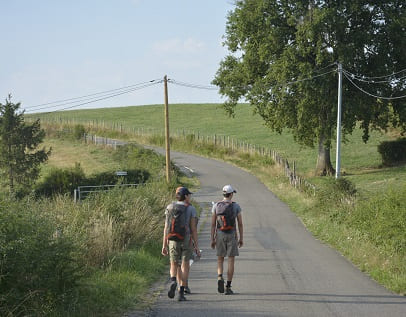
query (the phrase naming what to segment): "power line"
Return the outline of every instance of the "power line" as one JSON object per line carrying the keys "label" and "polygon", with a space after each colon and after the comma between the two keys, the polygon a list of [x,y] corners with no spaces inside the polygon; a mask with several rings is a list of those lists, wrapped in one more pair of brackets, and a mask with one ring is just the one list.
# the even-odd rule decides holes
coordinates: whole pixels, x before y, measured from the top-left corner
{"label": "power line", "polygon": [[[67,99],[59,100],[51,102],[40,104],[33,106],[25,107],[25,109],[31,109],[53,104],[58,104],[60,105],[52,106],[55,107],[83,101],[80,99],[89,100],[90,100],[94,98],[99,98],[97,97],[93,97],[92,96],[104,95],[118,91],[126,89],[131,89],[141,85],[143,85],[157,81],[159,81],[159,79],[155,79],[149,81],[143,82],[136,84],[123,87],[109,90],[95,93],[77,97]],[[39,108],[42,109],[47,109],[45,108]],[[93,98],[87,98],[91,97]]]}
{"label": "power line", "polygon": [[331,73],[335,72],[335,70],[332,70],[321,74],[306,78],[298,80],[287,82],[285,84],[281,84],[281,86],[294,84],[295,83],[311,80],[328,74]]}
{"label": "power line", "polygon": [[366,80],[368,79],[372,80],[375,79],[388,78],[393,77],[398,74],[404,72],[406,72],[406,69],[404,69],[399,71],[398,71],[394,73],[388,75],[376,76],[371,77],[362,75],[359,75],[353,74],[348,71],[347,72],[354,76],[354,77]]}
{"label": "power line", "polygon": [[218,90],[218,87],[214,86],[207,86],[195,84],[182,82],[177,81],[172,79],[168,79],[168,82],[173,84],[190,88],[200,89],[209,90]]}
{"label": "power line", "polygon": [[389,78],[391,79],[384,80],[366,79],[369,77],[361,77],[354,74],[350,72],[343,69],[344,74],[345,73],[353,79],[358,81],[367,83],[372,84],[395,83],[393,82],[399,81],[403,81],[401,80],[406,79],[406,75],[402,77],[397,78],[395,77]]}
{"label": "power line", "polygon": [[384,97],[376,95],[373,94],[366,91],[354,83],[345,72],[343,72],[345,77],[358,89],[362,92],[372,97],[380,99],[388,100],[392,100],[404,98],[406,97],[406,95],[394,97]]}
{"label": "power line", "polygon": [[[87,104],[94,102],[103,100],[111,98],[124,94],[128,93],[145,88],[162,83],[162,80],[155,82],[146,84],[142,86],[130,89],[125,91],[100,98],[91,100],[91,101],[81,103],[67,107],[60,109],[43,113],[44,114],[46,114],[61,111],[74,108]],[[47,109],[51,107],[46,107]],[[51,106],[54,107],[56,106]]]}

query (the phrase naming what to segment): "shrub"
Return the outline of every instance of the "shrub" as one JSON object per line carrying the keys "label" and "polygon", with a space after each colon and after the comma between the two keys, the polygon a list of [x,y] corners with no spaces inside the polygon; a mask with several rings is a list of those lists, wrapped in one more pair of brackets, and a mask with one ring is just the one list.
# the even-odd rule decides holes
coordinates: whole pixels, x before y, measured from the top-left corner
{"label": "shrub", "polygon": [[42,182],[37,185],[35,191],[37,195],[50,196],[58,193],[59,194],[72,193],[74,189],[83,184],[85,180],[85,176],[84,172],[79,163],[75,163],[75,167],[71,168],[60,169],[56,168],[52,169],[50,173],[46,176]]}
{"label": "shrub", "polygon": [[368,235],[369,239],[377,246],[385,246],[391,250],[391,252],[406,256],[406,188],[394,190],[390,189],[381,195],[373,197],[372,199],[359,202],[354,210],[349,224]]}
{"label": "shrub", "polygon": [[381,142],[378,146],[378,151],[381,156],[383,165],[388,165],[388,166],[397,164],[406,161],[406,138],[400,138],[393,141],[387,141]]}
{"label": "shrub", "polygon": [[148,180],[150,175],[148,171],[144,170],[127,170],[127,176],[118,176],[114,171],[110,171],[98,173],[92,175],[88,178],[83,180],[83,181],[80,185],[98,186],[99,185],[113,185],[121,183],[126,183],[139,184],[144,182]]}
{"label": "shrub", "polygon": [[0,207],[0,315],[4,316],[13,311],[12,316],[22,315],[27,316],[39,311],[45,315],[53,310],[58,306],[63,305],[68,298],[70,293],[75,289],[80,278],[79,268],[74,256],[76,247],[71,240],[61,235],[57,234],[56,225],[38,209],[38,205],[27,199],[20,202],[2,199]]}
{"label": "shrub", "polygon": [[328,214],[331,220],[334,221],[341,222],[345,221],[348,215],[348,211],[354,206],[357,191],[354,184],[347,179],[342,177],[338,179],[330,178],[332,179],[327,179],[325,184],[318,189],[316,193],[317,203],[316,201],[315,211]]}
{"label": "shrub", "polygon": [[74,139],[79,140],[83,138],[85,133],[86,133],[86,130],[84,126],[80,124],[78,124],[74,126],[73,135]]}

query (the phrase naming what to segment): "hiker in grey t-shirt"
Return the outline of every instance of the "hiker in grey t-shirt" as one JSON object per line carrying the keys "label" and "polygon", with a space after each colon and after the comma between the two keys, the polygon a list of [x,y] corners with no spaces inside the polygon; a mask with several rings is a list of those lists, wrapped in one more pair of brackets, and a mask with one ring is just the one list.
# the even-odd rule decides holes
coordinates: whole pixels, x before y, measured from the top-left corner
{"label": "hiker in grey t-shirt", "polygon": [[[231,284],[234,272],[234,268],[235,256],[239,256],[238,248],[243,247],[243,227],[241,207],[237,203],[232,201],[233,196],[236,192],[231,185],[225,185],[223,188],[223,200],[213,205],[212,212],[211,235],[211,247],[217,249],[217,255],[218,259],[217,264],[218,281],[217,284],[219,293],[224,293],[228,295],[234,294],[231,288]],[[224,258],[228,256],[228,264],[226,289],[224,289],[223,268]]]}
{"label": "hiker in grey t-shirt", "polygon": [[[185,187],[178,187],[176,190],[176,197],[177,201],[172,203],[167,206],[165,213],[166,218],[163,236],[162,254],[170,256],[170,272],[171,282],[168,294],[168,298],[174,298],[178,282],[180,284],[180,288],[177,300],[182,301],[186,300],[184,293],[189,273],[189,263],[192,253],[192,248],[194,248],[198,256],[200,256],[200,251],[198,246],[196,225],[197,221],[197,213],[195,208],[190,204],[191,192]],[[178,275],[180,280],[176,281]],[[181,265],[177,264],[181,261]]]}

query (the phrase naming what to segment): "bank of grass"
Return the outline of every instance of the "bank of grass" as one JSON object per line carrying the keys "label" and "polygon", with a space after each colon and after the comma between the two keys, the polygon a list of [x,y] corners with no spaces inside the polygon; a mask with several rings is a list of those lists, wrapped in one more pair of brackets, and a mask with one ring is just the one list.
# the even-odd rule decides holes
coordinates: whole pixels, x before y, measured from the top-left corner
{"label": "bank of grass", "polygon": [[[174,171],[172,177],[173,181],[169,185],[160,175],[164,174],[163,158],[151,151],[120,152],[127,164],[139,165],[144,168],[152,164],[150,171],[154,179],[143,186],[124,190],[116,189],[87,198],[79,204],[73,202],[71,195],[57,195],[51,198],[35,199],[29,196],[19,200],[13,199],[4,194],[0,195],[0,273],[0,316],[121,316],[125,311],[147,307],[151,302],[149,297],[144,297],[146,292],[167,267],[167,259],[160,255],[162,234],[164,218],[163,211],[168,203],[172,201],[174,190],[180,183],[190,187],[196,186],[196,180],[190,180]],[[117,160],[115,152],[108,148],[77,144],[64,139],[46,139],[46,146],[50,145],[54,146],[53,158],[42,171],[44,176],[49,169],[57,167],[65,168],[79,162],[86,173],[100,172],[115,167]],[[75,153],[75,157],[70,156],[71,151]],[[103,169],[102,160],[107,163]]]}

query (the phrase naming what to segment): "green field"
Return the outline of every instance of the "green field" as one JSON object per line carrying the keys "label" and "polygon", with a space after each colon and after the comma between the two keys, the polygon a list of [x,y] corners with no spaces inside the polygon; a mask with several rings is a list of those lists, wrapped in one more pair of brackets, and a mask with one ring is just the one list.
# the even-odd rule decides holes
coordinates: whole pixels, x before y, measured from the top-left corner
{"label": "green field", "polygon": [[[220,104],[174,104],[169,106],[169,123],[171,132],[199,133],[204,136],[222,135],[252,144],[263,146],[276,151],[291,162],[296,160],[298,172],[307,177],[316,184],[320,181],[312,177],[317,158],[317,149],[303,147],[294,142],[292,135],[287,131],[280,135],[267,128],[259,115],[254,115],[249,105],[245,104],[238,105],[234,117],[228,117]],[[381,160],[377,150],[377,145],[384,140],[394,139],[393,136],[376,131],[372,132],[369,141],[365,144],[361,138],[361,130],[357,129],[341,147],[341,168],[343,175],[347,175],[354,183],[361,185],[361,192],[365,186],[366,191],[374,190],[377,184],[381,189],[392,185],[399,186],[398,181],[406,186],[406,170],[405,166],[394,169],[380,169]],[[43,122],[49,121],[90,124],[98,128],[132,130],[148,130],[163,133],[164,129],[164,109],[163,105],[142,106],[80,110],[69,111],[47,114],[29,115],[41,118]],[[335,142],[333,142],[331,153],[332,163],[335,167]]]}

